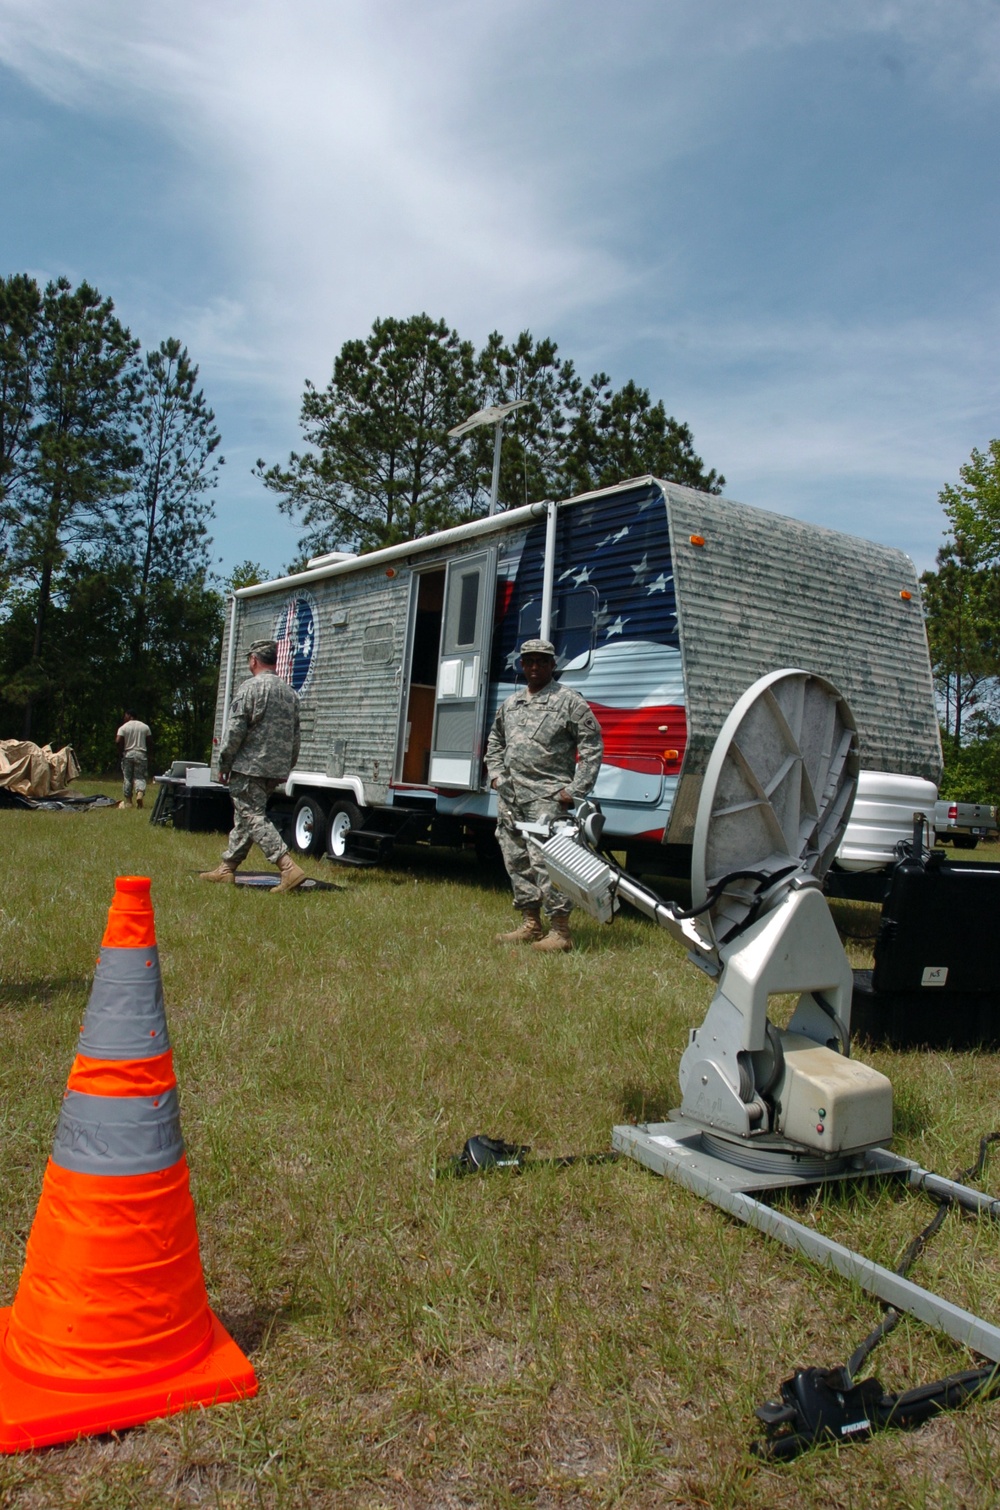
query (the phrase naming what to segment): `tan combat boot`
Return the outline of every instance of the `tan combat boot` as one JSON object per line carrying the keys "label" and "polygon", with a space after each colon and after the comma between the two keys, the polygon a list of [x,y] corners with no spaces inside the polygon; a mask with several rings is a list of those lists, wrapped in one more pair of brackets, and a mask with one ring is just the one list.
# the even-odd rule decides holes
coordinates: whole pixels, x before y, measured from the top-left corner
{"label": "tan combat boot", "polygon": [[118,809],[121,810],[129,809],[132,807],[132,803],[131,799],[121,799],[117,805]]}
{"label": "tan combat boot", "polygon": [[272,893],[289,891],[298,887],[307,879],[306,874],[294,861],[287,850],[277,861],[280,873],[280,879],[277,886],[272,889]]}
{"label": "tan combat boot", "polygon": [[143,802],[144,794],[140,791],[136,797],[135,805],[137,809],[143,809]]}
{"label": "tan combat boot", "polygon": [[211,882],[224,882],[234,883],[237,864],[224,858],[214,870],[199,873],[199,878]]}
{"label": "tan combat boot", "polygon": [[569,929],[569,914],[553,914],[550,919],[551,930],[546,936],[532,945],[534,950],[551,952],[555,951],[566,952],[572,950],[572,942]]}
{"label": "tan combat boot", "polygon": [[532,944],[544,938],[546,932],[541,919],[540,909],[523,909],[523,921],[520,927],[512,931],[499,933],[495,937],[495,941],[506,943],[517,943]]}

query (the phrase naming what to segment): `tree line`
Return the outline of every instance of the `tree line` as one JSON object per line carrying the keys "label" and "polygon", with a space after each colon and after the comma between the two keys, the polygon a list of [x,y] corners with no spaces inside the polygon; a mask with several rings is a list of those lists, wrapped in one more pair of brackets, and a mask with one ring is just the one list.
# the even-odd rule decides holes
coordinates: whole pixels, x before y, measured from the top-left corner
{"label": "tree line", "polygon": [[[247,560],[223,584],[211,572],[212,495],[223,460],[219,432],[187,349],[172,337],[145,353],[95,287],[58,278],[42,288],[27,274],[0,278],[0,736],[74,744],[87,770],[111,768],[118,715],[131,704],[157,731],[157,761],[207,755],[215,706],[224,589],[260,581],[264,569]],[[718,493],[726,480],[696,455],[691,431],[632,380],[617,389],[603,372],[584,382],[553,341],[523,332],[511,343],[494,331],[479,351],[444,322],[424,315],[376,320],[368,336],[343,343],[325,389],[306,382],[300,419],[307,447],[281,464],[258,462],[254,472],[301,529],[297,566],[311,555],[338,548],[372,550],[480,516],[487,509],[494,453],[491,426],[452,440],[447,432],[478,409],[524,399],[505,426],[499,483],[500,507],[579,493],[648,473]],[[993,440],[938,494],[949,526],[934,570],[923,574],[924,611],[942,722],[947,796],[1000,801],[1000,440]]]}
{"label": "tree line", "polygon": [[338,547],[364,551],[404,541],[481,516],[487,510],[492,471],[494,431],[490,425],[453,440],[448,431],[480,409],[524,399],[504,427],[498,498],[503,509],[549,497],[565,497],[648,473],[717,493],[726,481],[695,453],[691,431],[632,380],[616,390],[602,371],[585,383],[551,339],[537,340],[526,330],[510,343],[494,331],[479,351],[445,323],[422,314],[403,319],[376,319],[367,338],[346,341],[335,360],[331,380],[323,390],[307,381],[299,418],[309,450],[292,454],[285,465],[257,461],[256,474],[277,498],[279,509],[301,524],[300,560]]}
{"label": "tree line", "polygon": [[[74,745],[86,769],[111,769],[118,717],[131,705],[155,730],[157,763],[208,753],[214,712],[224,589],[260,581],[264,569],[247,560],[222,583],[211,572],[212,493],[223,461],[218,430],[187,349],[172,337],[145,354],[106,298],[84,280],[75,288],[63,277],[41,288],[31,276],[0,277],[0,736]],[[441,320],[424,315],[376,320],[368,337],[344,342],[325,390],[306,384],[300,418],[309,448],[283,465],[258,462],[255,473],[302,528],[297,566],[311,554],[337,548],[369,550],[478,517],[487,509],[494,447],[491,428],[456,441],[446,433],[478,408],[525,399],[505,428],[499,487],[500,507],[580,492],[649,472],[717,493],[725,481],[696,455],[690,430],[633,381],[616,390],[603,372],[584,383],[553,341],[523,332],[511,343],[494,331],[479,352]]]}
{"label": "tree line", "polygon": [[205,743],[206,722],[213,709],[222,597],[210,577],[210,493],[222,460],[214,416],[197,384],[198,370],[179,341],[170,338],[146,354],[94,287],[60,278],[42,288],[27,274],[0,278],[0,728],[4,737],[73,743],[87,768],[111,765],[115,731],[122,709],[132,703],[159,732],[161,754]]}
{"label": "tree line", "polygon": [[928,638],[941,713],[945,772],[941,792],[958,800],[1000,802],[1000,439],[991,439],[985,451],[973,449],[970,460],[959,469],[959,483],[946,485],[938,495],[948,523],[945,543],[938,553],[936,570],[924,573],[922,579]]}

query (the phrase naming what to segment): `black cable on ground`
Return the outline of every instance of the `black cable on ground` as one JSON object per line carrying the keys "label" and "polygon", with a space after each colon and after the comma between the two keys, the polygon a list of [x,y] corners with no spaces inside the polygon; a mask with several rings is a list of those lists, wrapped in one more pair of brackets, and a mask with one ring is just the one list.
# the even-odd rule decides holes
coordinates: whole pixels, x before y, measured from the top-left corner
{"label": "black cable on ground", "polygon": [[[912,1428],[944,1410],[955,1408],[973,1397],[990,1398],[1000,1394],[1000,1366],[993,1363],[897,1394],[887,1394],[875,1377],[856,1383],[856,1374],[870,1354],[899,1323],[902,1314],[888,1304],[883,1318],[843,1365],[828,1370],[813,1368],[800,1370],[782,1383],[780,1399],[766,1401],[754,1412],[765,1428],[765,1439],[752,1443],[753,1454],[771,1461],[788,1461],[812,1447],[825,1443],[863,1440],[885,1427]],[[933,1218],[908,1246],[895,1272],[903,1277],[937,1231],[955,1200],[946,1196],[931,1195],[939,1206]],[[989,1147],[1000,1139],[1000,1131],[981,1137],[977,1162],[956,1176],[960,1184],[979,1175],[985,1166]]]}
{"label": "black cable on ground", "polygon": [[486,1135],[476,1135],[467,1141],[460,1154],[452,1156],[436,1170],[436,1176],[460,1177],[474,1173],[481,1173],[496,1169],[509,1169],[521,1172],[545,1167],[563,1168],[578,1164],[594,1165],[615,1162],[622,1156],[616,1151],[558,1156],[528,1160],[531,1146],[514,1144]]}

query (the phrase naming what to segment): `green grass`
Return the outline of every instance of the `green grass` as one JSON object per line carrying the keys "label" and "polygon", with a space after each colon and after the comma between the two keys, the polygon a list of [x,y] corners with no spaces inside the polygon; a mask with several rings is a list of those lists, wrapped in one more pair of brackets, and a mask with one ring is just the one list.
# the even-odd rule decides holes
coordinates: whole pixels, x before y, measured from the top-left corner
{"label": "green grass", "polygon": [[[150,874],[206,1280],[213,1306],[255,1363],[259,1398],[0,1462],[0,1506],[93,1506],[594,1507],[995,1506],[1000,1467],[1000,1404],[958,1412],[920,1430],[770,1468],[750,1458],[754,1407],[798,1366],[838,1364],[879,1316],[872,1300],[630,1162],[436,1181],[433,1170],[477,1131],[531,1144],[537,1155],[607,1150],[613,1123],[659,1116],[677,1100],[677,1067],[689,1027],[701,1020],[711,989],[666,934],[631,916],[607,929],[580,917],[576,953],[541,957],[492,943],[512,915],[507,892],[464,855],[410,856],[393,870],[358,872],[305,862],[341,890],[283,897],[196,883],[193,873],[216,862],[221,838],[151,828],[144,813],[106,810],[82,814],[0,812],[5,879],[0,905],[0,1114],[6,1170],[0,1204],[0,1302],[13,1297],[116,873]],[[895,1083],[899,1150],[948,1175],[974,1159],[979,1134],[998,1125],[994,1054],[869,1053]],[[795,1199],[797,1217],[893,1266],[931,1211],[920,1199],[891,1188],[824,1192]],[[953,1213],[912,1277],[989,1317],[996,1314],[1000,1234]],[[971,1364],[967,1353],[918,1323],[904,1322],[875,1357],[885,1387],[901,1389]],[[837,920],[854,935],[873,932],[874,909],[838,903]]]}

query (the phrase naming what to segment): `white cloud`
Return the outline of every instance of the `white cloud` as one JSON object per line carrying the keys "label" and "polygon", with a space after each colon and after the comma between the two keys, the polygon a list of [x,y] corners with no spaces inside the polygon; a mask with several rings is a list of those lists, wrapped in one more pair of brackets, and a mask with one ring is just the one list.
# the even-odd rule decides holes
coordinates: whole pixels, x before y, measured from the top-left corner
{"label": "white cloud", "polygon": [[[206,381],[230,392],[229,451],[255,445],[239,433],[241,406],[286,434],[291,445],[303,378],[325,383],[336,349],[379,316],[428,309],[478,341],[492,328],[557,334],[586,371],[605,364],[618,381],[635,374],[693,426],[701,454],[731,475],[734,495],[791,509],[818,487],[882,487],[887,497],[934,499],[996,410],[996,310],[950,322],[906,318],[866,324],[827,309],[795,322],[781,310],[781,288],[771,291],[771,309],[714,315],[699,275],[698,228],[674,222],[650,234],[646,212],[695,156],[705,166],[755,123],[745,106],[749,78],[762,66],[792,70],[805,50],[852,44],[856,69],[910,84],[956,113],[1000,88],[1000,10],[989,0],[862,0],[803,6],[800,0],[669,0],[495,0],[170,0],[0,0],[0,60],[63,108],[151,125],[177,148],[169,169],[178,179],[152,187],[183,202],[192,240],[214,264],[214,288],[141,287],[151,330],[181,329]],[[768,183],[761,175],[760,215],[771,214]]]}

